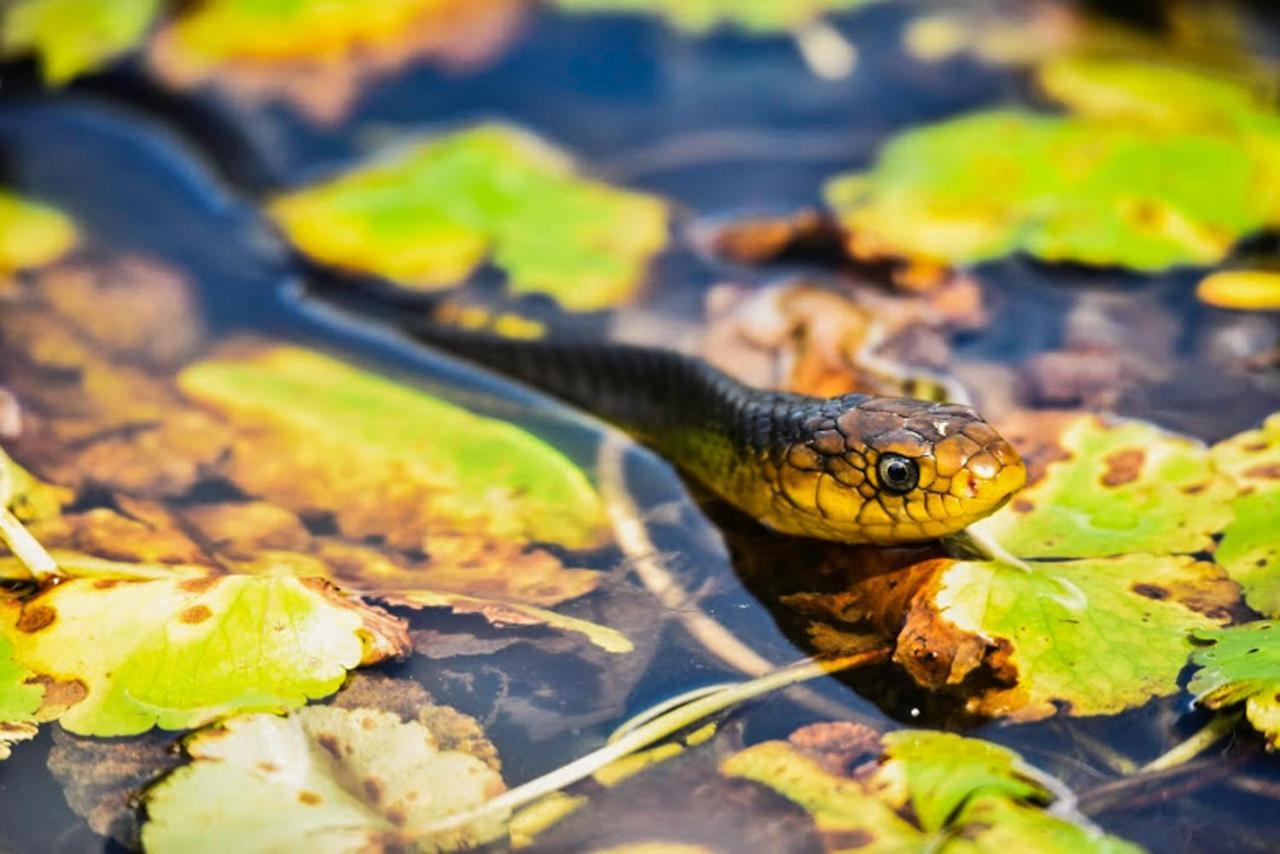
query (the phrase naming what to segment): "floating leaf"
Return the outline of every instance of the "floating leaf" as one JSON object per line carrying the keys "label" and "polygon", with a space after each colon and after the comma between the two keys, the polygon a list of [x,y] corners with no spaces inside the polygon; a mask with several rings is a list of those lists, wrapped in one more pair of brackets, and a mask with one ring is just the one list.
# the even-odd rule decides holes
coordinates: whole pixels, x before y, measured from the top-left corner
{"label": "floating leaf", "polygon": [[938,688],[958,684],[985,666],[1000,685],[977,693],[968,700],[970,710],[987,715],[1006,715],[1025,720],[1046,717],[1064,708],[1074,715],[1113,714],[1178,691],[1177,678],[1192,648],[1188,631],[1219,626],[1236,594],[1216,566],[1184,557],[1131,555],[1119,558],[1037,564],[1031,573],[993,562],[947,562],[917,596],[900,636],[895,657],[920,683]]}
{"label": "floating leaf", "polygon": [[1212,549],[1212,534],[1222,530],[1233,516],[1228,501],[1234,490],[1230,482],[1218,476],[1207,449],[1200,443],[1139,421],[1104,421],[1095,416],[1081,415],[1059,426],[1052,454],[1064,457],[1048,463],[1042,476],[1015,497],[1009,506],[973,527],[1020,557],[1098,557],[1130,553],[1188,554]]}
{"label": "floating leaf", "polygon": [[1003,851],[1008,850],[1129,852],[1139,850],[1127,842],[1072,823],[1041,809],[1053,799],[1047,790],[1026,771],[1017,753],[985,741],[930,731],[901,731],[884,735],[881,756],[846,773],[829,767],[806,746],[806,728],[794,733],[789,742],[769,741],[747,748],[721,763],[721,773],[755,780],[805,808],[826,838],[828,849],[873,852],[924,850],[937,851]]}
{"label": "floating leaf", "polygon": [[341,596],[325,582],[305,579],[226,576],[202,579],[139,581],[72,579],[24,601],[6,601],[0,609],[0,629],[14,645],[16,661],[30,670],[74,686],[79,700],[60,716],[62,724],[74,734],[123,735],[142,732],[155,726],[167,729],[190,728],[239,710],[284,710],[336,691],[349,669],[409,651],[405,625],[381,611]]}
{"label": "floating leaf", "polygon": [[354,538],[380,535],[405,548],[431,548],[426,536],[464,533],[510,539],[548,541],[576,548],[599,543],[605,519],[600,498],[586,476],[558,451],[515,426],[479,416],[414,389],[362,371],[324,355],[294,347],[276,346],[238,357],[207,360],[184,369],[177,379],[182,390],[242,429],[226,467],[226,475],[241,488],[301,514],[334,514],[340,531]]}
{"label": "floating leaf", "polygon": [[1260,429],[1245,432],[1217,444],[1211,449],[1216,466],[1238,484],[1240,491],[1233,503],[1235,519],[1226,527],[1214,558],[1244,590],[1246,600],[1253,609],[1269,617],[1280,617],[1280,465],[1280,414],[1273,414]]}
{"label": "floating leaf", "polygon": [[13,646],[6,637],[0,635],[0,761],[9,757],[11,743],[35,737],[36,729],[32,722],[42,702],[44,690],[40,684],[30,681],[34,674],[13,659]]}
{"label": "floating leaf", "polygon": [[105,3],[94,0],[18,0],[2,14],[0,51],[8,56],[33,51],[38,54],[44,78],[49,83],[59,85],[82,73],[98,69],[139,42],[161,9],[161,0],[111,0]]}
{"label": "floating leaf", "polygon": [[1201,301],[1218,307],[1242,310],[1280,310],[1280,272],[1260,270],[1229,270],[1214,273],[1203,279],[1197,287],[1196,294]]}
{"label": "floating leaf", "polygon": [[1245,703],[1247,717],[1254,728],[1266,736],[1269,750],[1280,747],[1280,640],[1280,625],[1269,621],[1259,621],[1215,631],[1202,630],[1195,633],[1195,640],[1211,646],[1194,652],[1191,662],[1200,668],[1193,676],[1188,687],[1200,703],[1214,709]]}
{"label": "floating leaf", "polygon": [[51,207],[24,199],[8,191],[0,189],[0,278],[19,270],[38,267],[52,262],[71,249],[77,239],[75,227],[67,217]]}
{"label": "floating leaf", "polygon": [[434,58],[451,67],[465,68],[483,64],[501,51],[516,30],[525,4],[520,0],[380,0],[376,15],[360,0],[326,0],[322,2],[260,2],[256,0],[210,0],[188,10],[157,36],[152,45],[151,62],[158,75],[174,86],[185,89],[210,81],[252,101],[286,98],[316,122],[333,123],[343,119],[365,83],[423,58]]}
{"label": "floating leaf", "polygon": [[320,852],[416,847],[419,851],[471,847],[503,835],[502,816],[440,836],[422,839],[419,832],[437,820],[481,803],[506,789],[500,776],[481,759],[460,751],[441,749],[429,729],[417,722],[402,722],[396,714],[377,710],[309,707],[282,718],[269,715],[242,716],[194,736],[186,746],[194,762],[174,772],[146,795],[149,821],[143,829],[143,843],[148,852],[197,851],[214,835],[241,850],[305,849]]}
{"label": "floating leaf", "polygon": [[359,167],[329,181],[277,197],[268,210],[299,250],[326,264],[388,278],[410,288],[430,290],[461,284],[487,257],[507,272],[512,291],[548,293],[570,310],[598,310],[628,299],[643,277],[645,265],[667,240],[666,204],[656,197],[623,191],[576,175],[567,157],[540,140],[509,127],[491,124],[453,133],[414,147],[388,161]]}
{"label": "floating leaf", "polygon": [[826,13],[849,10],[868,4],[874,0],[790,0],[786,2],[771,0],[554,0],[559,7],[571,12],[643,12],[659,14],[681,29],[695,33],[705,33],[720,26],[733,25],[752,32],[765,33],[791,30],[810,22]]}
{"label": "floating leaf", "polygon": [[839,177],[828,185],[828,199],[849,231],[849,251],[864,258],[904,258],[926,264],[969,264],[1020,251],[1048,260],[1157,270],[1180,264],[1209,264],[1220,260],[1240,237],[1280,222],[1280,196],[1257,188],[1273,186],[1280,167],[1276,153],[1280,118],[1243,84],[1155,64],[1063,58],[1041,70],[1045,87],[1082,115],[1061,117],[1011,110],[982,112],[907,132],[888,143],[870,172]]}

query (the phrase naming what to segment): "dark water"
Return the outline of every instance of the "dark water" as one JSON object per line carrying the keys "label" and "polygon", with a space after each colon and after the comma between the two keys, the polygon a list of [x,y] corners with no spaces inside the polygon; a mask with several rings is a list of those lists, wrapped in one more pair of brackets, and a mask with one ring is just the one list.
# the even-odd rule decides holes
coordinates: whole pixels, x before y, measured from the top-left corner
{"label": "dark water", "polygon": [[[247,329],[323,347],[481,411],[518,421],[548,438],[584,465],[592,465],[599,436],[594,424],[526,390],[410,343],[391,331],[306,296],[309,272],[292,258],[254,208],[263,193],[311,179],[365,154],[372,142],[492,117],[522,125],[579,154],[589,172],[676,200],[682,221],[812,207],[827,176],[867,164],[880,143],[898,129],[981,106],[1033,100],[1024,77],[959,59],[928,67],[902,56],[898,36],[904,12],[888,4],[838,19],[838,26],[859,49],[859,70],[850,81],[824,82],[812,77],[788,39],[723,36],[689,40],[642,19],[533,14],[525,31],[493,65],[463,77],[418,65],[366,89],[348,122],[319,130],[285,106],[249,107],[210,92],[180,98],[158,92],[128,65],[55,94],[35,92],[26,67],[3,68],[7,85],[0,93],[0,182],[67,210],[97,246],[158,256],[195,281],[214,334]],[[1131,757],[1153,757],[1205,722],[1182,695],[1111,719],[1061,720],[1021,726],[963,721],[907,688],[886,668],[848,680],[821,679],[807,702],[785,694],[751,707],[739,718],[746,741],[779,736],[840,709],[865,720],[919,725],[948,723],[1015,748],[1077,790],[1103,828],[1159,851],[1267,850],[1280,830],[1273,801],[1229,785],[1235,776],[1280,788],[1280,771],[1247,734],[1210,767],[1193,766],[1134,791],[1108,791],[1109,774],[1080,736],[1115,745]],[[1016,258],[985,267],[982,279],[992,314],[990,326],[954,342],[956,355],[1012,363],[1062,344],[1064,317],[1085,291],[1124,300],[1137,314],[1171,316],[1179,330],[1170,350],[1184,367],[1172,380],[1140,386],[1117,404],[1117,410],[1213,440],[1247,427],[1280,406],[1280,383],[1274,375],[1231,374],[1204,355],[1218,338],[1238,334],[1239,318],[1194,302],[1194,270],[1144,278],[1052,268]],[[419,679],[441,700],[488,721],[488,734],[501,750],[506,781],[512,786],[592,749],[622,720],[676,693],[736,676],[669,623],[619,707],[602,718],[584,714],[607,689],[597,674],[535,649],[512,654],[510,685],[479,661],[452,665],[471,680],[451,680],[421,655],[385,671]],[[709,517],[666,463],[633,449],[627,478],[641,507],[654,512],[654,541],[688,589],[707,588],[703,607],[766,658],[782,665],[805,655],[803,644],[748,590],[735,566],[739,520]],[[86,850],[103,845],[70,810],[45,769],[48,729],[0,766],[0,836],[20,850]],[[726,278],[755,285],[793,273],[838,282],[845,273],[822,264],[741,269],[676,244],[660,258],[642,309],[674,323],[700,310],[707,287]],[[590,598],[562,610],[608,623],[609,603]],[[1249,334],[1276,336],[1277,323],[1248,318]],[[602,570],[617,567],[622,555],[612,551],[594,557]],[[495,698],[500,689],[525,701],[499,708]],[[642,628],[648,602],[627,617]]]}

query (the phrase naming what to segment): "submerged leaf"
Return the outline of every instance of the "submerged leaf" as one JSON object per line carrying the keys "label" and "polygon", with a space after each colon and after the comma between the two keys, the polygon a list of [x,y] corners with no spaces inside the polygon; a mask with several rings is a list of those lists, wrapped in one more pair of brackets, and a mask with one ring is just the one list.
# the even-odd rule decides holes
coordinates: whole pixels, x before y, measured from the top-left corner
{"label": "submerged leaf", "polygon": [[31,51],[38,54],[45,81],[56,85],[65,83],[79,74],[99,68],[117,56],[133,48],[142,38],[162,7],[161,0],[19,0],[0,14],[1,52],[10,56]]}
{"label": "submerged leaf", "polygon": [[[1099,557],[1131,553],[1186,554],[1210,550],[1213,534],[1221,530],[1233,516],[1228,501],[1233,491],[1230,482],[1218,476],[1206,446],[1194,440],[1162,431],[1153,425],[1136,421],[1104,421],[1095,416],[1081,415],[1055,427],[1053,454],[1061,458],[1048,463],[1042,476],[1017,495],[1007,507],[973,527],[1020,557]],[[1052,422],[1042,422],[1046,431]]]}
{"label": "submerged leaf", "polygon": [[1202,705],[1217,709],[1245,703],[1247,717],[1253,727],[1266,737],[1269,750],[1280,746],[1280,625],[1270,621],[1259,621],[1215,631],[1202,630],[1195,633],[1195,640],[1208,646],[1195,652],[1191,657],[1191,662],[1199,668],[1187,687]]}
{"label": "submerged leaf", "polygon": [[696,33],[704,33],[721,26],[732,25],[758,33],[776,32],[790,30],[811,22],[825,13],[849,10],[868,4],[875,0],[788,0],[784,3],[773,0],[555,0],[556,4],[567,11],[582,12],[649,12],[664,16],[681,29]]}
{"label": "submerged leaf", "polygon": [[275,346],[237,357],[213,359],[191,365],[178,375],[181,389],[240,427],[241,434],[226,465],[226,475],[249,494],[263,496],[299,514],[333,514],[341,532],[356,539],[381,535],[398,548],[431,550],[428,535],[473,534],[520,541],[549,541],[576,548],[600,542],[605,518],[600,498],[584,474],[562,453],[513,425],[478,416],[452,404],[317,353],[294,347]]}
{"label": "submerged leaf", "polygon": [[1280,135],[1280,117],[1243,84],[1155,64],[1064,58],[1045,67],[1041,77],[1051,94],[1067,102],[1079,115],[1065,117],[1010,110],[977,113],[905,133],[889,143],[870,172],[841,177],[828,184],[828,198],[850,233],[849,250],[860,258],[904,258],[927,264],[969,264],[1020,251],[1048,260],[1157,270],[1180,264],[1209,264],[1220,260],[1240,237],[1280,222],[1280,198],[1272,190],[1280,165],[1275,153]]}
{"label": "submerged leaf", "polygon": [[408,637],[403,623],[378,610],[341,596],[323,581],[225,576],[216,578],[144,581],[72,579],[24,601],[5,601],[0,608],[0,629],[14,645],[16,661],[34,672],[73,686],[78,699],[59,719],[69,731],[80,734],[127,735],[153,728],[186,729],[241,710],[284,710],[336,691],[350,668],[408,652]]}
{"label": "submerged leaf", "polygon": [[76,228],[68,218],[51,207],[24,199],[4,189],[0,189],[0,278],[19,270],[42,266],[56,260],[70,249],[77,240]]}
{"label": "submerged leaf", "polygon": [[1226,527],[1214,557],[1244,590],[1246,600],[1253,609],[1269,617],[1280,617],[1280,413],[1271,416],[1260,429],[1245,432],[1217,444],[1211,449],[1216,466],[1238,484],[1240,491],[1233,503],[1236,518]]}
{"label": "submerged leaf", "polygon": [[431,731],[418,722],[403,722],[393,713],[364,708],[308,707],[283,718],[267,715],[242,716],[194,736],[186,746],[194,762],[174,772],[146,795],[149,820],[142,833],[147,851],[164,852],[200,850],[213,834],[240,850],[292,850],[300,847],[317,852],[415,847],[419,850],[450,850],[486,842],[503,834],[502,816],[429,839],[419,833],[435,821],[481,803],[506,789],[500,776],[481,759],[457,750],[441,749]]}
{"label": "submerged leaf", "polygon": [[282,195],[271,202],[270,213],[301,251],[327,264],[388,278],[410,288],[432,290],[461,284],[487,257],[507,272],[512,291],[548,293],[570,310],[598,310],[626,300],[641,281],[646,263],[667,242],[666,204],[656,197],[621,190],[578,176],[567,156],[536,138],[507,126],[489,125],[453,133],[414,147],[389,161],[360,166],[330,181]]}

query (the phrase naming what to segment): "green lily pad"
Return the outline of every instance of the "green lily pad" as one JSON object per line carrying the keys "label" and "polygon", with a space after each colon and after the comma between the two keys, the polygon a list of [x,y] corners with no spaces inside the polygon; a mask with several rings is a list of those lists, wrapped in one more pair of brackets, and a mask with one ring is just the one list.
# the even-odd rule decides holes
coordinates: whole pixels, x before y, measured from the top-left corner
{"label": "green lily pad", "polygon": [[13,646],[15,660],[24,668],[62,683],[72,702],[59,719],[65,728],[77,734],[112,736],[140,733],[156,726],[166,729],[186,729],[241,710],[285,710],[336,691],[352,667],[409,651],[405,625],[387,614],[340,595],[326,582],[280,577],[224,576],[182,580],[128,581],[116,579],[70,579],[27,600],[0,602],[0,630]]}
{"label": "green lily pad", "polygon": [[1196,641],[1212,645],[1193,653],[1191,662],[1200,668],[1193,676],[1188,686],[1199,702],[1210,708],[1217,709],[1244,703],[1248,721],[1267,738],[1269,750],[1280,746],[1280,624],[1270,621],[1260,621],[1216,631],[1200,631],[1195,634]]}
{"label": "green lily pad", "polygon": [[488,536],[501,540],[548,541],[576,548],[600,543],[606,526],[602,500],[584,473],[562,453],[514,425],[478,416],[449,403],[313,351],[287,346],[268,346],[244,355],[207,360],[187,367],[178,376],[180,389],[242,429],[225,472],[240,488],[301,514],[333,513],[340,530],[351,537],[384,536],[394,545],[431,550],[428,536]]}
{"label": "green lily pad", "polygon": [[1041,76],[1047,89],[1079,114],[1058,116],[1015,110],[984,111],[908,132],[889,142],[870,171],[836,178],[827,187],[828,200],[849,232],[850,252],[866,258],[902,258],[932,264],[970,264],[1021,251],[1046,260],[1158,270],[1181,264],[1210,264],[1219,261],[1242,236],[1280,223],[1280,198],[1257,188],[1273,186],[1280,171],[1280,117],[1243,84],[1155,64],[1064,58],[1046,66]]}
{"label": "green lily pad", "polygon": [[479,804],[505,790],[501,776],[480,758],[457,749],[442,749],[429,729],[416,721],[404,722],[394,713],[365,708],[316,707],[309,707],[282,718],[269,715],[240,716],[194,736],[186,745],[193,763],[178,769],[145,795],[149,820],[142,833],[145,850],[161,853],[205,850],[213,836],[240,851],[308,850],[314,852],[345,852],[361,850],[453,850],[493,840],[503,834],[502,816],[440,836],[424,838],[420,832],[435,821]]}
{"label": "green lily pad", "polygon": [[485,125],[443,136],[408,149],[392,159],[360,166],[327,181],[280,196],[269,205],[270,214],[300,251],[326,264],[387,278],[411,289],[434,290],[460,284],[487,258],[506,271],[514,293],[546,292],[570,310],[599,310],[626,300],[640,284],[648,261],[667,240],[667,206],[660,198],[621,190],[579,176],[565,154],[524,132],[500,125]]}
{"label": "green lily pad", "polygon": [[1233,503],[1236,518],[1226,527],[1214,557],[1225,569],[1230,577],[1242,586],[1247,603],[1255,610],[1269,617],[1280,617],[1280,413],[1270,417],[1261,429],[1245,432],[1215,445],[1211,451],[1217,467],[1235,481],[1241,490]]}
{"label": "green lily pad", "polygon": [[72,248],[77,239],[76,229],[70,219],[51,207],[24,199],[0,188],[0,278],[19,270],[37,267],[53,262]]}
{"label": "green lily pad", "polygon": [[772,0],[554,0],[560,8],[574,12],[612,12],[649,13],[663,16],[680,29],[695,33],[705,33],[718,27],[732,25],[752,32],[765,33],[791,30],[830,12],[846,11],[868,4],[874,0],[789,0],[783,3]]}
{"label": "green lily pad", "polygon": [[43,77],[51,84],[62,84],[84,72],[98,69],[119,55],[132,49],[143,37],[162,7],[160,0],[30,0],[16,0],[16,4],[4,11],[1,29],[0,52],[10,56],[33,51],[39,56]]}
{"label": "green lily pad", "polygon": [[793,743],[774,741],[754,745],[730,757],[720,766],[723,774],[755,780],[808,810],[831,849],[865,852],[941,851],[1133,852],[1136,846],[1043,811],[1052,798],[1049,792],[1022,768],[1018,754],[988,742],[938,732],[902,731],[883,736],[883,752],[879,759],[847,774],[834,772],[801,746],[804,729],[792,736]]}
{"label": "green lily pad", "polygon": [[1100,557],[1132,553],[1187,554],[1211,550],[1213,533],[1220,532],[1233,516],[1229,500],[1235,489],[1228,480],[1219,476],[1206,446],[1194,440],[1166,432],[1138,420],[1106,422],[1094,416],[1081,415],[1062,427],[1054,451],[1065,458],[1048,463],[1044,475],[1018,494],[1008,506],[972,527],[1022,558]]}

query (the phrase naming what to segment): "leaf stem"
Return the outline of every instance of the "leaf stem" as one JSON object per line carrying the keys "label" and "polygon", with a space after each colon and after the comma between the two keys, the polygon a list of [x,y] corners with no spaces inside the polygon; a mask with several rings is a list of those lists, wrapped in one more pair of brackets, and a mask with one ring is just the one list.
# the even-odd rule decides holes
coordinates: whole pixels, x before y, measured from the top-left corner
{"label": "leaf stem", "polygon": [[644,723],[604,746],[544,775],[514,788],[474,808],[445,818],[422,830],[417,836],[423,838],[458,829],[474,823],[506,815],[525,804],[584,779],[609,764],[723,710],[792,684],[885,660],[891,651],[887,645],[852,655],[826,660],[806,660],[749,681],[733,684],[678,706],[671,711]]}
{"label": "leaf stem", "polygon": [[1230,732],[1240,720],[1244,710],[1218,713],[1203,727],[1186,739],[1139,769],[1141,774],[1166,770],[1186,763],[1211,747]]}

